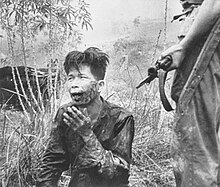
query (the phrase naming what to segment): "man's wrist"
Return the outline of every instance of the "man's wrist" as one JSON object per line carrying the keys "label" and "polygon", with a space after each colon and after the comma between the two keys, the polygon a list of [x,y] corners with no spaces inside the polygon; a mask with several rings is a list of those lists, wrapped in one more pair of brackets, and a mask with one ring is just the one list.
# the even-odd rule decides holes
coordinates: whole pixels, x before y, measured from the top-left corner
{"label": "man's wrist", "polygon": [[85,142],[89,141],[94,135],[94,134],[90,126],[89,125],[85,125],[83,126],[82,126],[77,129],[77,133],[82,137]]}

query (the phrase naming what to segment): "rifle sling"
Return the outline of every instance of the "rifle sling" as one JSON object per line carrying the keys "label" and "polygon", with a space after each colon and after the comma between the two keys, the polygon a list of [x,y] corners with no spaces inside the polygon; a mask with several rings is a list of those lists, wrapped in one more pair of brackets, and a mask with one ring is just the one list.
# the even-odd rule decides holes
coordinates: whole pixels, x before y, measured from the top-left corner
{"label": "rifle sling", "polygon": [[177,107],[177,110],[182,116],[186,110],[188,105],[192,98],[193,94],[194,94],[196,89],[204,75],[218,45],[219,45],[220,37],[220,18],[218,18],[218,19],[214,25],[199,55],[191,73],[180,95],[180,96]]}
{"label": "rifle sling", "polygon": [[167,75],[168,72],[167,72],[162,69],[160,69],[158,73],[159,75],[159,88],[160,98],[164,108],[165,108],[166,111],[172,111],[173,109],[166,96],[165,91],[165,83]]}

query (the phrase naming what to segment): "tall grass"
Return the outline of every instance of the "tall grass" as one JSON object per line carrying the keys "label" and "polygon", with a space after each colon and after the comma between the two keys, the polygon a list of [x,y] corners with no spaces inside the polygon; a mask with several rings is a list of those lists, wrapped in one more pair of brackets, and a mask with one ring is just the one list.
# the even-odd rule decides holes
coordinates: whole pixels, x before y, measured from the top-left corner
{"label": "tall grass", "polygon": [[[24,186],[31,186],[35,183],[36,177],[36,173],[41,160],[42,153],[44,152],[51,128],[51,123],[54,116],[54,112],[53,112],[55,104],[53,104],[54,100],[51,99],[51,95],[39,100],[39,95],[40,93],[36,94],[36,90],[42,90],[39,83],[35,85],[37,86],[31,88],[30,79],[26,79],[29,81],[29,86],[27,90],[22,90],[16,89],[16,94],[25,97],[22,101],[20,98],[20,103],[23,107],[24,111],[17,111],[14,109],[10,110],[6,110],[3,105],[0,111],[0,131],[1,135],[0,144],[1,149],[0,156],[0,183],[3,187]],[[45,81],[49,78],[54,81],[52,83],[51,88],[57,87],[54,85],[57,84],[58,86],[58,81],[61,81],[56,77],[60,75],[55,72],[55,77],[50,73]],[[14,75],[13,77],[15,83],[17,77],[22,78],[18,70],[15,77]],[[35,76],[37,82],[42,82],[42,76],[40,81],[39,76]],[[18,82],[17,88],[22,86],[19,84],[25,84],[22,82]],[[54,94],[57,90],[52,88],[53,92],[50,94]],[[39,108],[43,106],[47,109]],[[37,75],[36,71],[33,75]],[[32,93],[30,95],[30,88]],[[36,106],[36,101],[38,102]],[[25,92],[25,94],[21,93]],[[26,102],[28,99],[28,103]]]}
{"label": "tall grass", "polygon": [[[141,74],[140,68],[137,67],[138,62],[133,65],[128,64],[122,69],[119,68],[120,64],[116,64],[112,66],[113,71],[109,73],[110,79],[116,79],[119,83],[116,85],[109,85],[113,88],[107,90],[114,90],[108,94],[117,99],[111,98],[115,101],[132,112],[135,118],[135,134],[133,144],[132,153],[133,161],[130,170],[130,177],[129,179],[131,187],[174,187],[175,185],[174,176],[172,170],[172,161],[170,147],[172,136],[172,130],[174,122],[174,112],[166,112],[161,103],[158,88],[158,80],[156,79],[149,85],[145,85],[138,90],[135,88],[140,80],[146,72]],[[170,91],[170,84],[172,80],[169,76],[165,88],[167,95]],[[144,64],[138,63],[144,69]],[[122,71],[120,73],[116,71]],[[116,62],[120,60],[116,60]]]}
{"label": "tall grass", "polygon": [[[169,113],[165,112],[161,105],[157,89],[157,85],[155,82],[152,86],[146,87],[141,90],[136,90],[133,88],[129,87],[125,90],[120,91],[116,90],[118,98],[120,98],[121,105],[129,109],[133,114],[135,118],[135,134],[133,144],[133,160],[131,165],[129,182],[131,187],[143,187],[147,186],[152,187],[171,187],[175,186],[172,171],[170,151],[170,139],[172,131],[173,117],[174,119],[173,113]],[[45,106],[45,109],[41,110],[35,110],[38,112],[31,114],[30,108],[26,108],[28,115],[22,112],[0,109],[0,130],[1,136],[0,143],[1,147],[0,156],[0,179],[3,187],[26,187],[34,185],[36,178],[36,173],[40,163],[42,154],[44,151],[47,143],[51,128],[51,124],[54,114],[52,107],[57,106],[59,102],[52,99],[46,107],[43,102],[37,106]],[[60,186],[67,186],[70,177],[64,173],[62,177],[61,176]],[[39,102],[43,100],[35,99]],[[54,85],[49,85],[53,88],[54,88]]]}
{"label": "tall grass", "polygon": [[133,162],[131,166],[130,186],[135,187],[149,186],[150,187],[169,187],[174,186],[174,179],[172,171],[170,149],[170,143],[172,132],[173,118],[173,113],[169,113],[165,112],[160,102],[158,93],[149,92],[149,95],[146,95],[146,97],[139,97],[138,100],[137,108],[134,113],[135,119],[135,134],[133,144]]}
{"label": "tall grass", "polygon": [[[5,129],[1,129],[4,134],[1,141],[1,178],[2,186],[31,186],[31,184],[35,178],[37,166],[39,164],[40,158],[41,153],[43,152],[46,141],[48,134],[44,131],[47,129],[40,119],[40,115],[38,121],[36,117],[36,119],[30,123],[27,119],[25,115],[20,112],[9,111],[5,111],[4,114],[1,114],[1,118],[5,118],[4,122],[5,124]],[[37,123],[38,125],[34,124]]]}

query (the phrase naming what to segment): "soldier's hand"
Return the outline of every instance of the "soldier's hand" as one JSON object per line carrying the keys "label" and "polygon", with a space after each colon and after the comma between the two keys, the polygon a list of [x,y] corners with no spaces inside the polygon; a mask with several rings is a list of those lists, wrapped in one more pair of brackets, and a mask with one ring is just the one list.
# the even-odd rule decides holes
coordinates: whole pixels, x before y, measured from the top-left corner
{"label": "soldier's hand", "polygon": [[175,44],[177,45],[174,45],[169,48],[163,52],[162,53],[159,59],[159,60],[163,60],[166,56],[170,55],[172,57],[172,61],[171,65],[167,68],[162,68],[166,71],[170,71],[176,69],[178,69],[183,60],[185,56],[185,51],[183,47],[179,44]]}
{"label": "soldier's hand", "polygon": [[63,114],[63,121],[71,128],[75,131],[79,129],[81,127],[90,128],[91,124],[91,120],[89,116],[88,115],[87,111],[85,108],[83,112],[78,109],[77,108],[73,106],[69,106],[68,108],[67,106],[67,112],[66,110]]}

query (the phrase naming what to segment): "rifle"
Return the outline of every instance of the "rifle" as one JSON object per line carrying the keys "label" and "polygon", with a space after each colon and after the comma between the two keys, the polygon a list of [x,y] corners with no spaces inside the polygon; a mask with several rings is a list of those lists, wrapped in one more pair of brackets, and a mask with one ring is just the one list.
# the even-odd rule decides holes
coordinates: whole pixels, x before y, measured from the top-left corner
{"label": "rifle", "polygon": [[155,78],[159,78],[159,86],[160,98],[164,107],[166,111],[170,111],[173,110],[173,109],[168,100],[165,93],[164,87],[168,71],[164,71],[171,66],[170,65],[172,64],[172,57],[173,56],[169,55],[160,60],[157,60],[154,67],[150,67],[148,70],[148,77],[141,81],[136,88],[138,89],[139,88],[145,84],[151,84],[149,83],[155,79]]}

